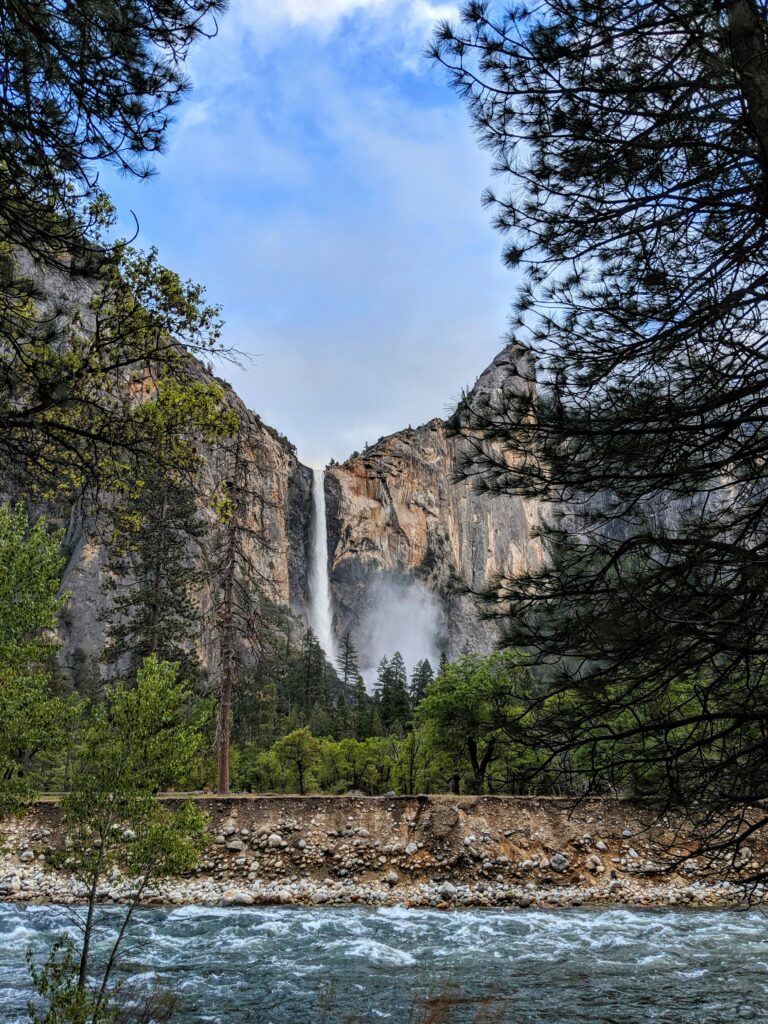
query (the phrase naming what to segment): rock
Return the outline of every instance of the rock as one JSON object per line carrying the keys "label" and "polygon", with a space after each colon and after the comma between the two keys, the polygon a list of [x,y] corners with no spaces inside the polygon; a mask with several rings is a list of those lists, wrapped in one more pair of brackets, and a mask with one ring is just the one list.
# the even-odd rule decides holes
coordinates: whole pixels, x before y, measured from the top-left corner
{"label": "rock", "polygon": [[230,851],[236,852],[240,852],[246,849],[245,843],[241,839],[232,840],[226,844],[226,848]]}
{"label": "rock", "polygon": [[279,834],[272,832],[268,837],[268,846],[274,848],[281,847],[283,842],[282,838]]}
{"label": "rock", "polygon": [[550,865],[553,870],[559,873],[566,871],[569,867],[569,861],[567,857],[561,853],[554,854],[550,860]]}
{"label": "rock", "polygon": [[223,907],[232,906],[249,906],[254,904],[255,900],[253,895],[248,892],[240,890],[231,889],[225,891],[219,901],[219,905]]}
{"label": "rock", "polygon": [[449,881],[444,881],[437,890],[440,896],[447,900],[454,898],[457,892],[457,888]]}
{"label": "rock", "polygon": [[415,842],[410,842],[405,848],[406,855],[411,856],[415,854],[418,850],[418,846]]}
{"label": "rock", "polygon": [[30,849],[24,849],[19,855],[19,859],[23,862],[30,862],[34,860],[35,856],[34,852]]}
{"label": "rock", "polygon": [[325,893],[320,891],[316,891],[312,893],[310,899],[312,904],[318,905],[323,904],[328,902],[329,896]]}
{"label": "rock", "polygon": [[399,876],[396,871],[392,870],[384,877],[384,881],[390,885],[396,885],[399,881]]}

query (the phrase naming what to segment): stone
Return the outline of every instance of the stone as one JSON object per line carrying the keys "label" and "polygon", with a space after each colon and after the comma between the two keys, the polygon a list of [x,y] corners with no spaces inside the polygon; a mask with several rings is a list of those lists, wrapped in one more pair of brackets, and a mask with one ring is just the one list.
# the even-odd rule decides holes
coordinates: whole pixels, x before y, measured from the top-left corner
{"label": "stone", "polygon": [[552,869],[560,874],[569,868],[569,861],[567,857],[561,853],[558,852],[553,855],[549,862]]}
{"label": "stone", "polygon": [[283,843],[282,837],[278,834],[273,832],[268,837],[268,846],[274,848],[281,847]]}
{"label": "stone", "polygon": [[219,901],[219,905],[223,907],[232,906],[252,906],[255,902],[254,896],[251,893],[241,890],[230,889],[225,891]]}
{"label": "stone", "polygon": [[444,881],[438,889],[439,895],[445,899],[452,899],[457,894],[457,887],[449,881]]}
{"label": "stone", "polygon": [[406,855],[411,856],[415,854],[418,850],[418,846],[415,842],[410,842],[405,848]]}
{"label": "stone", "polygon": [[399,876],[396,871],[392,870],[385,875],[384,881],[390,885],[396,885],[399,881]]}
{"label": "stone", "polygon": [[240,852],[246,849],[245,843],[239,839],[235,839],[227,843],[226,846],[229,851],[236,852]]}
{"label": "stone", "polygon": [[24,849],[19,855],[19,859],[23,862],[30,862],[34,860],[35,856],[34,852],[30,849]]}

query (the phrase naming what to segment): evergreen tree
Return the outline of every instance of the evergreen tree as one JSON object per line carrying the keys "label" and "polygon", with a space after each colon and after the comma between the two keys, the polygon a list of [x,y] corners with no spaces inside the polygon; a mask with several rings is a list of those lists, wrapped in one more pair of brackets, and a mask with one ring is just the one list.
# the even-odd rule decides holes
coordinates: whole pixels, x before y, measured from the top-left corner
{"label": "evergreen tree", "polygon": [[410,717],[410,708],[408,692],[407,670],[401,654],[397,650],[390,661],[384,666],[381,676],[381,703],[380,708],[382,721],[386,730],[404,733],[407,729]]}
{"label": "evergreen tree", "polygon": [[308,628],[304,636],[302,651],[302,685],[301,702],[305,710],[311,709],[315,704],[322,701],[325,696],[325,656],[322,648],[312,629]]}
{"label": "evergreen tree", "polygon": [[371,718],[373,702],[366,689],[363,677],[358,674],[353,688],[351,717],[353,738],[359,741],[364,739],[371,735]]}
{"label": "evergreen tree", "polygon": [[411,678],[410,699],[411,707],[415,708],[425,695],[427,688],[434,679],[434,672],[428,659],[424,659],[417,663],[413,671]]}
{"label": "evergreen tree", "polygon": [[260,461],[267,456],[248,418],[242,418],[232,439],[223,451],[230,473],[218,496],[218,523],[214,532],[211,556],[207,568],[207,583],[213,595],[211,612],[215,643],[215,674],[218,692],[218,708],[216,738],[217,756],[217,791],[222,794],[229,793],[229,760],[233,693],[238,680],[245,674],[244,668],[267,648],[263,624],[265,601],[274,589],[274,581],[258,569],[253,550],[268,546],[265,516],[267,501],[259,486],[264,468]]}
{"label": "evergreen tree", "polygon": [[[765,756],[754,735],[768,730],[766,638],[768,634],[768,489],[766,482],[768,219],[768,6],[760,0],[658,4],[549,0],[532,8],[516,3],[493,17],[486,2],[467,3],[459,30],[442,25],[433,50],[466,98],[474,125],[510,184],[506,196],[489,195],[499,228],[509,234],[505,260],[526,272],[516,301],[508,381],[461,404],[455,425],[476,436],[467,470],[490,490],[517,494],[549,504],[541,526],[546,553],[540,569],[500,582],[493,593],[513,644],[535,651],[553,675],[550,699],[539,706],[540,743],[557,750],[589,748],[595,764],[621,766],[631,745],[635,772],[657,750],[657,797],[711,815],[761,803],[765,793]],[[729,842],[740,843],[743,829],[735,828]]]}
{"label": "evergreen tree", "polygon": [[30,527],[26,511],[20,506],[12,508],[3,503],[0,507],[0,712],[0,814],[16,810],[33,795],[47,761],[64,746],[64,730],[70,716],[63,700],[54,696],[55,643],[52,637],[63,601],[59,591],[63,562],[59,536],[49,532],[43,519]]}
{"label": "evergreen tree", "polygon": [[99,163],[108,162],[122,172],[143,178],[152,173],[145,159],[161,150],[170,120],[170,113],[188,87],[182,64],[195,41],[215,28],[214,16],[226,7],[224,0],[149,0],[143,3],[118,3],[113,0],[78,0],[77,4],[4,3],[0,17],[3,54],[3,119],[0,141],[0,240],[11,241],[44,258],[58,256],[63,260],[83,252],[83,216],[87,220],[87,204],[98,198]]}
{"label": "evergreen tree", "polygon": [[199,624],[199,612],[193,595],[202,581],[195,546],[205,536],[205,525],[197,507],[196,496],[187,482],[150,469],[134,497],[121,500],[109,511],[112,527],[108,565],[109,573],[105,587],[112,598],[106,618],[108,643],[105,652],[107,663],[121,664],[132,673],[151,653],[166,661],[179,663],[184,677],[192,681],[200,672],[194,646]]}
{"label": "evergreen tree", "polygon": [[389,681],[390,677],[389,670],[389,661],[384,655],[381,659],[377,668],[377,680],[374,694],[377,704],[381,702],[385,688],[389,686]]}
{"label": "evergreen tree", "polygon": [[[225,0],[150,0],[142,4],[80,0],[71,4],[6,2],[0,9],[3,79],[0,147],[0,463],[6,476],[13,470],[29,475],[41,486],[67,493],[86,484],[108,486],[118,482],[128,460],[145,463],[155,458],[150,435],[145,434],[141,405],[126,402],[127,394],[141,394],[144,382],[179,370],[184,346],[205,352],[217,344],[217,311],[201,306],[202,291],[161,267],[154,252],[145,257],[122,245],[109,247],[102,235],[114,222],[114,212],[99,186],[99,167],[105,163],[141,178],[152,173],[145,159],[163,148],[170,111],[188,88],[182,64],[191,46],[212,28]],[[64,275],[64,286],[55,283],[56,302],[44,294],[49,268]],[[71,307],[57,296],[69,291],[77,295]]]}
{"label": "evergreen tree", "polygon": [[354,685],[359,673],[358,655],[354,644],[349,633],[346,633],[342,639],[340,645],[336,660],[339,672],[339,676],[345,688],[350,688]]}

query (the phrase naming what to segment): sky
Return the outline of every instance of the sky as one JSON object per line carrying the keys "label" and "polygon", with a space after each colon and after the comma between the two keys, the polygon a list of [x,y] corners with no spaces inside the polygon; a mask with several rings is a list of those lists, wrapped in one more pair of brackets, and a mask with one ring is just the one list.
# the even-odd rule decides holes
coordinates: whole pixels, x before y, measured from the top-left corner
{"label": "sky", "polygon": [[246,354],[240,367],[224,364],[217,368],[252,409],[296,443],[302,461],[319,466],[332,457],[340,460],[383,435],[445,414],[465,386],[470,386],[501,346],[513,285],[500,260],[501,242],[481,204],[481,192],[491,182],[490,155],[478,148],[461,102],[449,88],[444,72],[422,57],[435,22],[457,15],[454,5],[433,0],[233,0],[215,39],[198,43],[187,68],[194,87],[180,107],[155,176],[147,183],[106,174],[102,179],[117,205],[124,233],[133,233],[133,214],[139,221],[138,247],[157,246],[164,264],[207,287],[207,299],[223,306],[224,342]]}

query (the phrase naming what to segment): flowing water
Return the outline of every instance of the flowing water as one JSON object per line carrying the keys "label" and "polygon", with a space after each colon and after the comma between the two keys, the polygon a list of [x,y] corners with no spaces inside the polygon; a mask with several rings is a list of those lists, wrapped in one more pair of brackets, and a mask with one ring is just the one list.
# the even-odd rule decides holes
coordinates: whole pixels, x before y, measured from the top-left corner
{"label": "flowing water", "polygon": [[313,469],[313,522],[311,552],[311,561],[309,575],[310,624],[331,663],[335,663],[336,648],[332,624],[332,607],[328,573],[328,550],[324,470]]}
{"label": "flowing water", "polygon": [[[739,1021],[768,1022],[768,921],[761,913],[658,910],[457,911],[447,912],[399,909],[263,908],[187,908],[142,910],[120,969],[141,992],[160,984],[179,993],[178,1024],[209,1022],[233,1024],[300,1024],[391,1021],[400,1024],[620,1024],[732,1024]],[[29,993],[24,951],[29,947],[42,960],[54,935],[67,926],[75,933],[71,909],[0,903],[0,1020],[21,1023]],[[104,910],[113,922],[119,910]]]}

